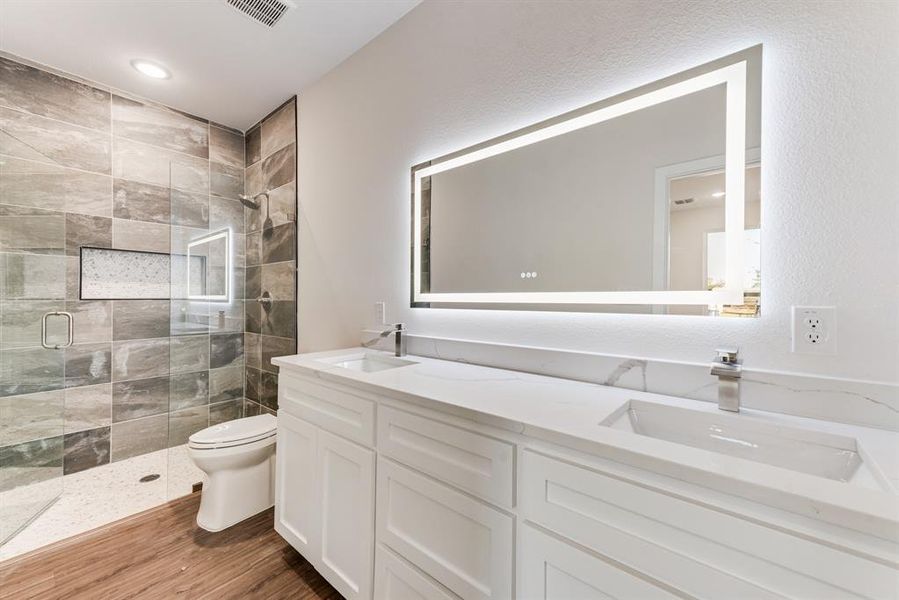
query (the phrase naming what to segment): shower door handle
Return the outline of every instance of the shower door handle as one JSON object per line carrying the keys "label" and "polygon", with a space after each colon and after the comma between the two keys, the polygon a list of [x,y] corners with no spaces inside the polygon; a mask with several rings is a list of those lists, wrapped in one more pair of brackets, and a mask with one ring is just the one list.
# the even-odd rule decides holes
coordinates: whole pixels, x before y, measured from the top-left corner
{"label": "shower door handle", "polygon": [[[74,332],[74,323],[72,314],[64,311],[52,311],[44,314],[41,321],[41,344],[43,348],[56,350],[68,347],[73,344]],[[49,344],[47,340],[48,329],[47,326],[48,319],[52,316],[61,316],[67,319],[67,338],[65,344]]]}

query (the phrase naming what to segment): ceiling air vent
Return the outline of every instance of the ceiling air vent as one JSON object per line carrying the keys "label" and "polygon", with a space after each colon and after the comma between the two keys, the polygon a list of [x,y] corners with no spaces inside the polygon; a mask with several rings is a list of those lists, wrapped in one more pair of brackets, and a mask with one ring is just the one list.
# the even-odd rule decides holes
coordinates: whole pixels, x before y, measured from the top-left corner
{"label": "ceiling air vent", "polygon": [[260,23],[268,27],[273,27],[280,19],[287,10],[293,5],[290,1],[286,2],[279,0],[227,0],[228,4]]}

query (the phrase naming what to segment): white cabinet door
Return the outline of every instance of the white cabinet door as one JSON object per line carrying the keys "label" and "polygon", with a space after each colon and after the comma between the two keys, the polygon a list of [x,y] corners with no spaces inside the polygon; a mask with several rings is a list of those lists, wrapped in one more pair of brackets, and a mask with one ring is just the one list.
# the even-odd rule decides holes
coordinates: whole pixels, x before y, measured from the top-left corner
{"label": "white cabinet door", "polygon": [[430,579],[416,570],[406,561],[383,546],[379,544],[376,551],[375,588],[374,596],[375,600],[458,600],[458,597],[446,590]]}
{"label": "white cabinet door", "polygon": [[278,428],[276,464],[275,530],[310,561],[319,552],[314,546],[318,528],[318,511],[316,499],[316,463],[317,429],[312,425],[288,414],[281,412],[278,416]]}
{"label": "white cabinet door", "polygon": [[632,573],[624,570],[591,554],[543,533],[527,525],[523,525],[520,530],[521,536],[519,546],[519,600],[610,600],[615,598],[649,600],[658,599],[672,599],[677,597]]}
{"label": "white cabinet door", "polygon": [[514,543],[512,517],[449,487],[385,459],[378,459],[377,534],[379,540],[460,597],[469,600],[507,600],[512,597]]}
{"label": "white cabinet door", "polygon": [[368,599],[372,596],[374,527],[374,452],[324,431],[318,429],[317,466],[318,496],[320,527],[320,551],[318,563],[312,561],[319,571],[347,600]]}

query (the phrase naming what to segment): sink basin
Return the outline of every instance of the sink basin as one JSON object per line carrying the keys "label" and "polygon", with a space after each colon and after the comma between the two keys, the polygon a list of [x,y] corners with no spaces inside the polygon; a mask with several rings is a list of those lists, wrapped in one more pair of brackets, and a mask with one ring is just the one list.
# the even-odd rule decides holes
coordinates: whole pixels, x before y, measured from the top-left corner
{"label": "sink basin", "polygon": [[359,352],[361,353],[320,359],[320,361],[346,369],[363,372],[376,372],[400,367],[415,364],[415,362],[378,354]]}
{"label": "sink basin", "polygon": [[843,482],[849,482],[864,462],[855,438],[774,424],[742,415],[693,410],[651,402],[631,400],[599,424],[612,428],[715,452]]}

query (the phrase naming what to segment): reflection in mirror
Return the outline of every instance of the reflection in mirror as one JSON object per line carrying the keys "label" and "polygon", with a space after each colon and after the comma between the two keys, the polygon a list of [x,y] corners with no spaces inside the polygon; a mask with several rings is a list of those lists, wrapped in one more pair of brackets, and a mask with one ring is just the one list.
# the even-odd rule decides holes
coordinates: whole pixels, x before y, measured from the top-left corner
{"label": "reflection in mirror", "polygon": [[413,168],[413,306],[617,311],[697,315],[753,316],[758,314],[760,286],[759,227],[761,48],[756,47],[617,97]]}
{"label": "reflection in mirror", "polygon": [[226,229],[206,235],[193,240],[188,243],[186,261],[188,299],[192,300],[213,301],[230,301],[230,253],[231,249],[230,230]]}

